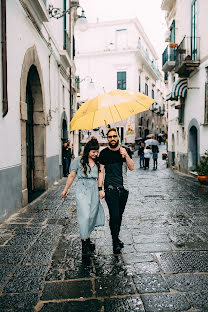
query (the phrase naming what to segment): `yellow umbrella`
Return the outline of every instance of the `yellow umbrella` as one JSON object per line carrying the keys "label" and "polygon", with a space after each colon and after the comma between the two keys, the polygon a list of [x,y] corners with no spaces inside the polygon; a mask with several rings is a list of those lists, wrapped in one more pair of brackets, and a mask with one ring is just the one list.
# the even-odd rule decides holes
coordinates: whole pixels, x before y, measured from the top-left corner
{"label": "yellow umbrella", "polygon": [[82,105],[78,110],[71,121],[71,131],[81,129],[93,129],[105,125],[113,123],[122,121],[133,115],[137,114],[144,111],[148,110],[155,100],[147,96],[135,91],[119,90],[115,90],[108,93],[101,94],[94,98],[89,100]]}

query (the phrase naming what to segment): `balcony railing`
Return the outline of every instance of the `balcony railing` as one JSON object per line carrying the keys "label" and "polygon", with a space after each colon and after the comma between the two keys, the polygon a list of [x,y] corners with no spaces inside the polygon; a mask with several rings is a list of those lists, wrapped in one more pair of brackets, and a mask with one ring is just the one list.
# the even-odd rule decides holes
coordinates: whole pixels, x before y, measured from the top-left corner
{"label": "balcony railing", "polygon": [[157,67],[156,67],[154,63],[150,58],[147,52],[143,47],[140,41],[138,42],[138,46],[144,56],[149,64],[152,68],[158,77],[160,77],[160,72]]}
{"label": "balcony railing", "polygon": [[168,47],[170,46],[168,45],[164,51],[162,55],[162,66],[163,66],[168,62],[175,62],[175,48]]}
{"label": "balcony railing", "polygon": [[67,32],[65,30],[65,39],[64,46],[64,50],[66,50],[70,58],[71,54],[71,45],[70,38]]}
{"label": "balcony railing", "polygon": [[47,3],[47,0],[42,0],[46,7]]}
{"label": "balcony railing", "polygon": [[176,50],[176,64],[175,69],[176,73],[178,73],[180,77],[188,77],[191,72],[198,68],[198,67],[200,63],[200,38],[198,37],[187,37],[185,36],[180,44]]}

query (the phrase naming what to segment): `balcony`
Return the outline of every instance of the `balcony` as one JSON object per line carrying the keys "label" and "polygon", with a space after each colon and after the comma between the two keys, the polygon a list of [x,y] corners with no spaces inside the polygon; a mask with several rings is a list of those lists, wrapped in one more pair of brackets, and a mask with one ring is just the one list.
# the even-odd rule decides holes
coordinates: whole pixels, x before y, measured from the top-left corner
{"label": "balcony", "polygon": [[28,9],[29,13],[38,24],[44,22],[49,22],[50,18],[49,17],[48,11],[46,7],[47,1],[45,0],[35,0],[37,1],[31,0],[22,0],[22,5]]}
{"label": "balcony", "polygon": [[147,52],[142,45],[140,41],[139,40],[138,45],[139,49],[142,56],[145,60],[148,65],[156,76],[155,78],[158,79],[160,76],[160,72],[157,67],[156,67],[154,63],[150,58]]}
{"label": "balcony", "polygon": [[175,48],[169,47],[169,44],[164,51],[162,55],[162,70],[166,73],[172,70],[175,66]]}
{"label": "balcony", "polygon": [[198,37],[186,37],[186,35],[176,50],[176,57],[175,72],[178,73],[179,77],[189,77],[190,73],[194,71],[199,67],[200,63],[200,54],[199,56],[200,48],[200,38]]}
{"label": "balcony", "polygon": [[161,9],[164,10],[170,11],[174,4],[174,0],[163,0],[161,5]]}

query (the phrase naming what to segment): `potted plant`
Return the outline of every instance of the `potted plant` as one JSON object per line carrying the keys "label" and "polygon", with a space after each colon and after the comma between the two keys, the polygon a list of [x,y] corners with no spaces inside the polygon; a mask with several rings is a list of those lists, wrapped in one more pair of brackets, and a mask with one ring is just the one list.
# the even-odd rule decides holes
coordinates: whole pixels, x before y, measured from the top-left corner
{"label": "potted plant", "polygon": [[207,183],[208,181],[208,149],[206,152],[205,150],[205,154],[202,157],[197,167],[198,181],[199,179],[200,183]]}

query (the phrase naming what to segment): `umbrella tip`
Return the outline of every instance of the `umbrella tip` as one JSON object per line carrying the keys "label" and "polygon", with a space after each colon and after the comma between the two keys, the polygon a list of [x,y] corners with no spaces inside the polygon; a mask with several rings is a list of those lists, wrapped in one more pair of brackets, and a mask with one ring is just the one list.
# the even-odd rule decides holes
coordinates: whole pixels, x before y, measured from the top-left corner
{"label": "umbrella tip", "polygon": [[105,124],[106,128],[107,127],[107,123],[106,120],[104,120]]}

